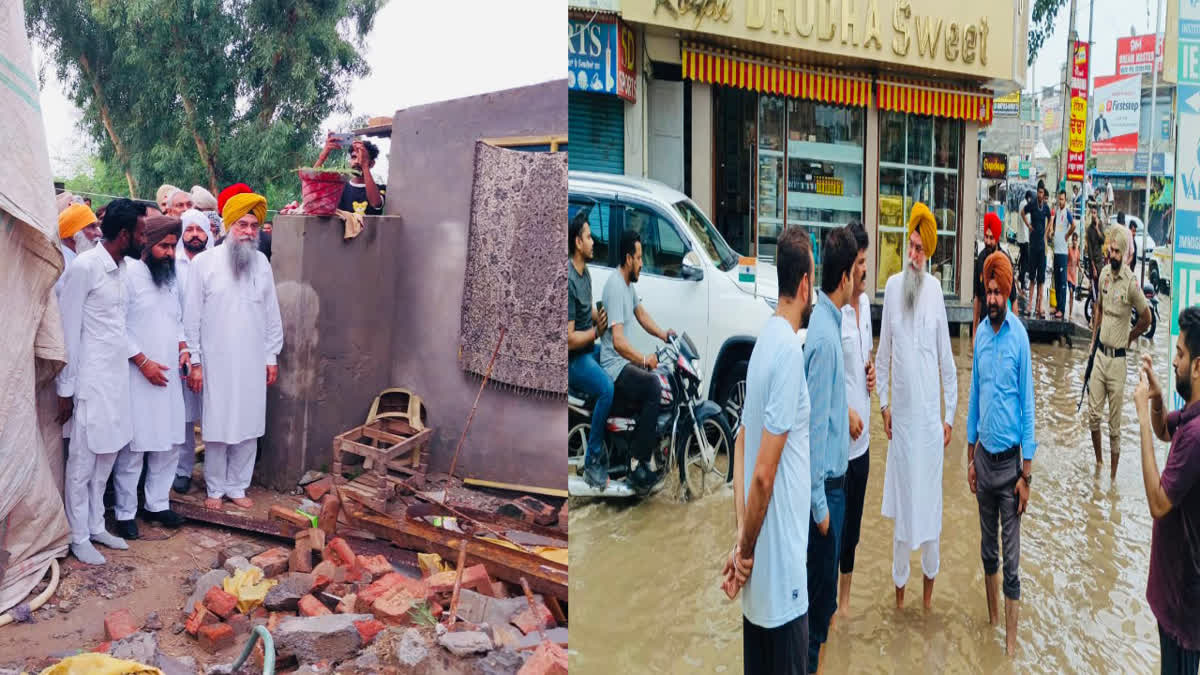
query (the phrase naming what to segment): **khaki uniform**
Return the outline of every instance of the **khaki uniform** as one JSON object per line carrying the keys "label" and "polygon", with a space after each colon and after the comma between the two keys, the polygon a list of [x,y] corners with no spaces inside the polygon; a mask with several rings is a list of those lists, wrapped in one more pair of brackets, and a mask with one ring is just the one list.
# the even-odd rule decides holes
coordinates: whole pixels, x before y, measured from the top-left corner
{"label": "khaki uniform", "polygon": [[[1139,315],[1149,306],[1131,270],[1123,264],[1115,275],[1110,265],[1105,265],[1100,275],[1100,290],[1103,308],[1103,315],[1100,321],[1099,338],[1101,345],[1115,350],[1126,348],[1131,330],[1132,309],[1136,309]],[[1105,402],[1108,406],[1109,432],[1112,452],[1119,453],[1119,439],[1122,416],[1123,394],[1127,374],[1126,357],[1113,357],[1098,349],[1089,383],[1088,410],[1089,426],[1090,430],[1100,430]]]}

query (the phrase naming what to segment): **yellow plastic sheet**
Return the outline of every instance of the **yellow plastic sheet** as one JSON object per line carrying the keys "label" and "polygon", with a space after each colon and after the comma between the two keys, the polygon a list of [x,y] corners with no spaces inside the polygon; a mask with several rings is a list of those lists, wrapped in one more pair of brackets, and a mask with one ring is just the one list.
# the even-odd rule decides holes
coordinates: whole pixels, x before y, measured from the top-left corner
{"label": "yellow plastic sheet", "polygon": [[479,537],[479,539],[498,545],[507,547],[515,550],[531,552],[539,556],[563,565],[568,565],[568,551],[566,548],[554,547],[531,547],[521,548],[507,541],[499,539],[486,537]]}
{"label": "yellow plastic sheet", "polygon": [[164,675],[160,669],[131,661],[117,659],[106,654],[92,653],[74,655],[64,659],[54,665],[42,670],[40,675]]}
{"label": "yellow plastic sheet", "polygon": [[429,577],[441,572],[450,571],[454,568],[447,563],[437,553],[417,553],[418,564],[422,572],[423,577]]}
{"label": "yellow plastic sheet", "polygon": [[233,576],[226,578],[223,582],[224,590],[238,599],[237,606],[242,613],[248,614],[255,608],[263,602],[269,589],[278,583],[276,580],[264,580],[262,570],[254,565],[243,569]]}

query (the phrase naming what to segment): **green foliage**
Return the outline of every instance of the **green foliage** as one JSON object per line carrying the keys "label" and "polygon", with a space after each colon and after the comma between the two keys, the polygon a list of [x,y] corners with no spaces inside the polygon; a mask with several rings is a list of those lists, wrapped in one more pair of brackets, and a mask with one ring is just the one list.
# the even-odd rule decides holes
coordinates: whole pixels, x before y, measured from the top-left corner
{"label": "green foliage", "polygon": [[265,195],[273,209],[300,197],[294,167],[313,163],[319,151],[320,123],[332,114],[350,112],[345,96],[351,82],[369,72],[360,50],[383,0],[25,0],[27,29],[52,58],[59,78],[83,113],[82,130],[98,144],[99,156],[89,178],[72,178],[108,194],[129,194],[131,181],[137,197],[152,198],[159,184],[170,183],[185,189],[200,184],[215,193],[232,182],[244,182]]}
{"label": "green foliage", "polygon": [[1066,4],[1068,0],[1034,0],[1031,12],[1030,28],[1028,38],[1028,54],[1027,65],[1032,65],[1039,51],[1053,31],[1055,19],[1058,13]]}
{"label": "green foliage", "polygon": [[433,615],[430,606],[426,603],[422,603],[410,609],[409,614],[415,624],[420,626],[433,627],[437,625],[437,620]]}

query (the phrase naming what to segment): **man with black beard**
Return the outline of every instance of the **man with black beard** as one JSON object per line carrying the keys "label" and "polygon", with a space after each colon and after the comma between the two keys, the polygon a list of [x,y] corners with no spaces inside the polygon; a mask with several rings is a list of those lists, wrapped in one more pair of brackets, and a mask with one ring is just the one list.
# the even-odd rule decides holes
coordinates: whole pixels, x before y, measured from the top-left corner
{"label": "man with black beard", "polygon": [[128,549],[126,541],[107,532],[104,523],[104,490],[118,453],[133,437],[128,365],[129,347],[126,320],[128,298],[121,275],[126,257],[139,257],[147,239],[138,208],[131,200],[119,198],[109,204],[101,226],[103,243],[80,254],[67,270],[59,298],[68,364],[56,377],[60,424],[72,420],[72,439],[65,473],[64,500],[71,531],[71,551],[83,564],[103,565],[106,559],[92,546],[93,541],[115,549]]}
{"label": "man with black beard", "polygon": [[184,304],[184,328],[190,355],[189,389],[202,395],[202,432],[206,447],[205,480],[207,493],[206,508],[220,509],[225,496],[242,509],[254,504],[245,494],[252,478],[257,439],[265,433],[266,390],[278,377],[277,357],[282,347],[283,335],[278,302],[270,264],[258,248],[259,227],[266,217],[266,199],[260,195],[243,192],[232,197],[223,205],[222,218],[227,234],[225,244],[196,256],[188,273]]}
{"label": "man with black beard", "polygon": [[144,463],[146,470],[144,490],[145,506],[144,519],[174,527],[180,525],[184,519],[169,508],[169,492],[183,435],[184,404],[179,366],[187,361],[186,343],[182,339],[182,314],[175,275],[174,253],[181,228],[180,219],[164,216],[145,217],[146,243],[141,259],[127,259],[123,276],[128,299],[126,323],[130,354],[129,386],[132,409],[137,412],[132,417],[133,437],[131,443],[119,452],[114,470],[115,506],[118,535],[135,540],[139,535],[135,519],[138,504],[137,490]]}
{"label": "man with black beard", "polygon": [[[181,304],[186,292],[188,275],[192,261],[198,254],[212,247],[212,240],[209,234],[209,220],[205,213],[195,209],[189,209],[181,214],[182,228],[182,235],[176,248],[175,257],[176,285]],[[201,420],[201,396],[185,386],[183,396],[185,408],[184,423],[184,436],[178,455],[178,462],[172,487],[178,493],[185,494],[190,490],[195,461],[195,424]],[[185,370],[191,366],[184,364]]]}

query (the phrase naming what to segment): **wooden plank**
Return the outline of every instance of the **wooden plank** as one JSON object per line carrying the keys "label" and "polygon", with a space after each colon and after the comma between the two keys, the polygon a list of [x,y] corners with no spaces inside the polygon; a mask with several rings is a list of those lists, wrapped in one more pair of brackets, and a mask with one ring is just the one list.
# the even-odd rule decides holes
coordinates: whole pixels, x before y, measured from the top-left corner
{"label": "wooden plank", "polygon": [[568,496],[567,490],[563,489],[548,488],[507,483],[471,478],[467,478],[462,481],[466,485],[492,488],[511,491],[524,492],[564,498]]}
{"label": "wooden plank", "polygon": [[403,442],[407,437],[395,434],[370,426],[364,426],[362,429],[362,434],[367,437],[393,445]]}
{"label": "wooden plank", "polygon": [[171,499],[171,509],[189,519],[262,534],[266,534],[279,537],[292,538],[301,528],[291,523],[275,520],[254,518],[229,511],[208,509],[189,500],[181,500]]}

